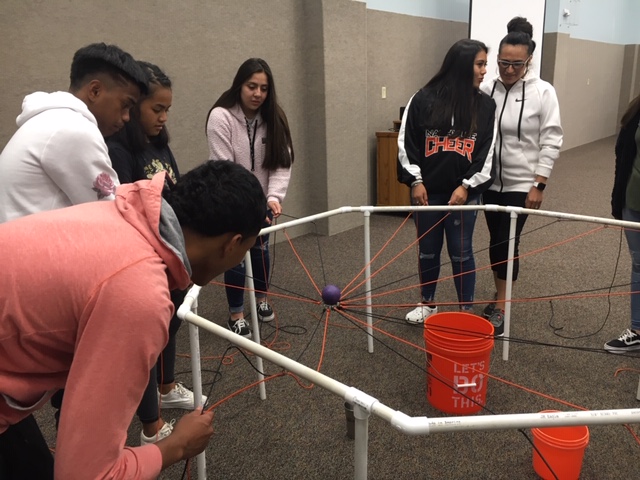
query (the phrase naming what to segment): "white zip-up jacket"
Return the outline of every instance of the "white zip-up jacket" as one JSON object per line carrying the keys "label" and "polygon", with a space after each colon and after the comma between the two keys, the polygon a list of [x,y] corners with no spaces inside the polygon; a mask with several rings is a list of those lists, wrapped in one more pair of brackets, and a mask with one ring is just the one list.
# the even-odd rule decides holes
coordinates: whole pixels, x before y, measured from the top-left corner
{"label": "white zip-up jacket", "polygon": [[529,192],[537,175],[549,177],[562,145],[563,137],[558,100],[555,90],[552,85],[536,76],[531,69],[523,78],[518,80],[508,91],[498,77],[481,85],[481,89],[496,101],[497,135],[495,142],[494,157],[495,179],[489,190],[501,192]]}

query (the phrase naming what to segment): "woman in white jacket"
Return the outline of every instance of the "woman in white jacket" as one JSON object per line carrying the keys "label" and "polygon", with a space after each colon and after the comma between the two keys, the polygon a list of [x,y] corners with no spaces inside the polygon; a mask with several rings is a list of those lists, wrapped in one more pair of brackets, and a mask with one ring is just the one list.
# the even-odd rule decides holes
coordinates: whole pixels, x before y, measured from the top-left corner
{"label": "woman in white jacket", "polygon": [[[483,195],[484,204],[507,205],[538,209],[543,201],[543,192],[562,144],[563,134],[561,125],[558,100],[553,86],[537,77],[534,71],[529,68],[535,46],[532,26],[525,18],[516,17],[507,24],[508,33],[500,43],[497,61],[500,75],[492,81],[482,85],[481,89],[496,101],[497,135],[494,152],[495,181]],[[508,213],[484,212],[490,235],[490,257],[496,289],[495,302],[486,307],[484,313],[494,326],[496,335],[502,335],[504,330],[504,312],[510,219]],[[518,244],[527,215],[519,215],[517,220],[513,272],[513,282],[519,277]]]}

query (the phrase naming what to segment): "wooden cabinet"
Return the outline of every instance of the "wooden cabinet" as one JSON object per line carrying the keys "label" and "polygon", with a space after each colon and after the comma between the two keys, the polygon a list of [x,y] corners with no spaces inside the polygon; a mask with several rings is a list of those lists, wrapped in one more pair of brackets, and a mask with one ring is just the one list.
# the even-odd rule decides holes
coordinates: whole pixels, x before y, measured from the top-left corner
{"label": "wooden cabinet", "polygon": [[377,206],[401,206],[410,205],[410,188],[397,180],[398,131],[383,131],[376,132],[377,142]]}

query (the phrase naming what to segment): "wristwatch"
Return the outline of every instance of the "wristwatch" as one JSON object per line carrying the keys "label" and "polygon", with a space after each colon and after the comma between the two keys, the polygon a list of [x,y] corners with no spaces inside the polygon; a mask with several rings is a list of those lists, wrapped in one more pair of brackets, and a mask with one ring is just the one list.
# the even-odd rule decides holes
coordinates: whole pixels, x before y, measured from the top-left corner
{"label": "wristwatch", "polygon": [[535,181],[533,184],[533,188],[534,187],[540,191],[544,191],[545,187],[546,189],[546,184],[544,183]]}

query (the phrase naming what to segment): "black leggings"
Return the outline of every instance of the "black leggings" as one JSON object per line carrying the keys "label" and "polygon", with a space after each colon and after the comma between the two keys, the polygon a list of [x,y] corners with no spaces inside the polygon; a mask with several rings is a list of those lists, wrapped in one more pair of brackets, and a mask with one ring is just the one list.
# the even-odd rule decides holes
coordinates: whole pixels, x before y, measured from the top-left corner
{"label": "black leggings", "polygon": [[149,382],[137,410],[137,414],[141,423],[151,423],[156,422],[159,418],[158,384],[169,384],[175,381],[176,338],[177,333],[182,321],[177,315],[177,310],[183,302],[188,290],[183,291],[177,290],[171,291],[171,299],[174,305],[175,312],[169,325],[169,337],[168,342],[150,373]]}
{"label": "black leggings", "polygon": [[7,430],[0,435],[0,480],[24,480],[29,479],[52,480],[54,476],[54,459],[33,416],[31,414],[17,424],[9,426]]}
{"label": "black leggings", "polygon": [[[489,255],[492,270],[497,273],[498,279],[506,280],[509,240],[510,221],[511,221],[509,213],[485,211],[485,217],[490,235]],[[528,193],[520,192],[504,192],[486,191],[483,195],[483,201],[484,205],[491,204],[506,206],[524,207],[526,199]],[[520,236],[528,216],[526,215],[519,215],[516,221],[516,232],[513,269],[513,281],[517,280],[519,271],[519,259],[518,261]]]}

